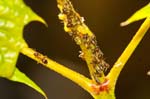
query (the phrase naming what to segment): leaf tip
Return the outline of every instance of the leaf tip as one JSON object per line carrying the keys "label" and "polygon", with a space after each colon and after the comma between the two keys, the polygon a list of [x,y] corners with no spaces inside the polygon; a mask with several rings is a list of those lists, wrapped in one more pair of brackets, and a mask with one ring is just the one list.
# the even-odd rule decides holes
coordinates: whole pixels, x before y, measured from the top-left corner
{"label": "leaf tip", "polygon": [[22,83],[34,89],[38,92],[46,98],[44,99],[48,99],[48,98],[44,91],[35,83],[23,73],[20,71],[18,71],[20,70],[16,68],[13,75],[11,76],[13,77],[8,78],[9,80]]}
{"label": "leaf tip", "polygon": [[48,26],[48,25],[46,21],[41,17],[35,13],[34,12],[30,12],[32,13],[30,19],[29,23],[31,21],[37,21],[43,23],[47,28]]}
{"label": "leaf tip", "polygon": [[48,25],[46,21],[42,18],[38,16],[36,20],[42,23],[47,27],[48,27]]}
{"label": "leaf tip", "polygon": [[120,25],[121,27],[126,26],[130,24],[128,21],[123,21],[125,22],[121,22]]}

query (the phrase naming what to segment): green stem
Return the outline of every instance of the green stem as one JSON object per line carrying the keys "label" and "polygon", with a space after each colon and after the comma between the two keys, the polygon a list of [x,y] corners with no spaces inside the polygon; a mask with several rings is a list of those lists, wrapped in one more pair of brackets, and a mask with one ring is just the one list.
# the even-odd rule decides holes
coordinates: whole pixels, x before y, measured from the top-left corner
{"label": "green stem", "polygon": [[68,68],[67,68],[64,66],[54,61],[53,61],[45,56],[41,54],[30,48],[26,47],[27,48],[23,48],[21,51],[21,53],[25,55],[38,62],[39,63],[40,63],[44,66],[58,73],[67,78],[71,80],[77,84],[90,93],[91,93],[92,89],[91,91],[91,85],[92,81],[86,77]]}
{"label": "green stem", "polygon": [[110,72],[107,76],[107,77],[110,81],[110,85],[113,87],[115,87],[116,83],[116,82],[121,71],[128,60],[138,45],[148,30],[150,26],[150,18],[147,18],[141,26],[131,41],[126,48],[122,54],[118,59],[114,65]]}

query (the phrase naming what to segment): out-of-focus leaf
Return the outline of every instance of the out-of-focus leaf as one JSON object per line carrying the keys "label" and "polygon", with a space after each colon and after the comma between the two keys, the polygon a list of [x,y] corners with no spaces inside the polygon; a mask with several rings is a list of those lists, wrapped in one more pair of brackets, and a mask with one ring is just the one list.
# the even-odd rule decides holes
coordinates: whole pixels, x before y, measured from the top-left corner
{"label": "out-of-focus leaf", "polygon": [[16,70],[16,61],[17,61],[20,50],[24,47],[28,47],[23,37],[23,30],[25,25],[32,21],[39,21],[45,24],[45,21],[31,10],[29,7],[24,4],[23,0],[0,0],[0,77],[4,77],[5,78],[14,80],[16,78],[17,81],[28,85],[36,90],[45,96],[45,95],[41,89],[40,89],[31,81],[28,79],[27,81],[27,77]]}
{"label": "out-of-focus leaf", "polygon": [[125,26],[136,21],[149,17],[150,17],[150,3],[148,4],[136,12],[128,19],[126,21],[121,23],[121,26]]}
{"label": "out-of-focus leaf", "polygon": [[16,68],[12,77],[11,77],[8,79],[16,82],[18,82],[23,83],[33,88],[44,96],[45,96],[46,99],[47,99],[47,98],[46,94],[42,91],[40,87],[37,85],[31,80],[29,79],[31,78],[29,78],[23,73],[19,71],[20,70]]}

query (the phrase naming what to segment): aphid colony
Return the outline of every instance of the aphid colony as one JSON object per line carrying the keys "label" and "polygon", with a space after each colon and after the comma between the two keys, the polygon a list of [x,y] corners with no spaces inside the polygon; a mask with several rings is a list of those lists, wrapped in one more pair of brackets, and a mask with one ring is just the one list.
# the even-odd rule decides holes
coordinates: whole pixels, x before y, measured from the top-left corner
{"label": "aphid colony", "polygon": [[[75,12],[74,8],[72,6],[71,2],[67,0],[62,0],[61,2],[58,0],[58,6],[61,12],[59,15],[59,17],[64,23],[64,28],[66,32],[68,32],[70,36],[72,36],[76,43],[81,46],[82,51],[79,51],[80,55],[78,56],[80,57],[86,61],[88,65],[92,66],[92,73],[91,75],[94,80],[98,83],[100,83],[99,77],[101,77],[102,76],[104,71],[106,71],[106,69],[110,66],[104,61],[103,57],[103,53],[102,52],[97,45],[97,43],[95,35],[86,33],[86,29],[87,27],[84,23],[84,18],[79,16],[79,14]],[[89,62],[88,64],[89,60],[87,62],[86,58],[87,58],[84,52],[85,51],[90,53],[90,64]],[[80,31],[79,27],[83,27],[82,28]],[[81,30],[84,29],[83,31]],[[84,48],[84,51],[83,50]]]}

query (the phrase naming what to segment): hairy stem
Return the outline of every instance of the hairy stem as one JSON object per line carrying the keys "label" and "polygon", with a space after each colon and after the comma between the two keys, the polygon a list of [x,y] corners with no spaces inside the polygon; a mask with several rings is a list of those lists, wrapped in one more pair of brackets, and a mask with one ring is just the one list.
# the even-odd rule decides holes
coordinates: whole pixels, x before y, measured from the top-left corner
{"label": "hairy stem", "polygon": [[91,85],[92,81],[86,77],[68,68],[67,68],[64,66],[52,60],[36,51],[30,48],[26,47],[27,48],[23,48],[21,51],[21,53],[27,56],[41,64],[46,67],[58,73],[67,78],[71,80],[77,84],[90,93],[91,93]]}
{"label": "hairy stem", "polygon": [[115,87],[116,83],[116,82],[121,71],[128,60],[138,45],[148,30],[150,26],[150,18],[147,18],[141,26],[131,41],[126,48],[122,54],[118,59],[114,65],[110,72],[107,76],[107,77],[110,81],[111,86]]}

